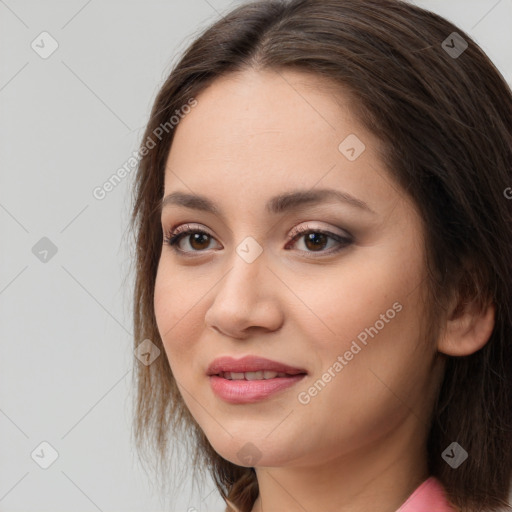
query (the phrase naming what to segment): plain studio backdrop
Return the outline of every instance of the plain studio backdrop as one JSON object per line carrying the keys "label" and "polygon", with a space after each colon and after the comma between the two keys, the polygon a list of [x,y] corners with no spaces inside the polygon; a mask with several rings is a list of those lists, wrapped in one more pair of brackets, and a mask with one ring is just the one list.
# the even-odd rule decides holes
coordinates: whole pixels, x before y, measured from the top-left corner
{"label": "plain studio backdrop", "polygon": [[[2,235],[0,273],[0,512],[37,512],[156,511],[164,508],[151,480],[137,461],[131,437],[131,373],[137,361],[132,350],[131,281],[125,281],[130,257],[125,243],[130,209],[133,172],[101,197],[96,191],[137,151],[155,94],[186,45],[204,28],[237,3],[226,0],[108,0],[37,1],[0,0],[0,222]],[[415,3],[443,15],[469,33],[489,55],[508,81],[512,82],[512,0],[424,0]],[[209,480],[202,488],[192,487],[187,476],[184,487],[174,490],[171,512],[222,512],[223,503]]]}

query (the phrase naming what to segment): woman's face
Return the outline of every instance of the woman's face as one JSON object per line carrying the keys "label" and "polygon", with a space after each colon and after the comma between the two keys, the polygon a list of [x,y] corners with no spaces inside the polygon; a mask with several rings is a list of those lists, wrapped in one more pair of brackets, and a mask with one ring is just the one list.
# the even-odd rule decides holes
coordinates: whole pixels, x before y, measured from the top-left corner
{"label": "woman's face", "polygon": [[[378,155],[379,141],[362,127],[350,111],[350,99],[339,91],[337,101],[321,79],[293,71],[275,72],[250,70],[219,79],[197,97],[198,104],[179,123],[166,166],[164,198],[173,193],[202,196],[215,208],[206,209],[204,201],[169,200],[162,210],[162,228],[166,239],[171,230],[191,228],[173,247],[164,242],[158,269],[154,301],[157,323],[169,362],[186,405],[218,453],[238,465],[255,466],[313,465],[374,449],[382,442],[423,440],[433,397],[441,375],[434,363],[435,349],[426,345],[419,327],[424,311],[425,276],[423,235],[419,216],[412,203],[386,171]],[[278,196],[298,192],[305,194],[277,200]],[[215,359],[226,357],[231,359],[212,366]]]}

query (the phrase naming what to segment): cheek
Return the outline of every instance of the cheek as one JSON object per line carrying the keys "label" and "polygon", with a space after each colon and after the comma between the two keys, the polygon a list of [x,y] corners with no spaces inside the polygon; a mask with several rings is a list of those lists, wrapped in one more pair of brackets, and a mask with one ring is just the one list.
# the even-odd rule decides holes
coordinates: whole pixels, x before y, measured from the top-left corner
{"label": "cheek", "polygon": [[[339,337],[335,342],[316,347],[316,354],[321,360],[321,364],[308,383],[296,390],[304,394],[297,396],[297,410],[307,425],[308,418],[315,418],[315,422],[320,422],[324,441],[320,445],[313,435],[308,441],[325,457],[331,456],[334,444],[342,452],[354,450],[394,431],[411,415],[421,418],[423,405],[428,388],[430,362],[429,355],[424,347],[416,325],[417,312],[410,296],[407,302],[402,299],[403,309],[379,330],[364,330],[375,325],[375,318],[365,324],[354,321],[344,323],[357,334],[352,337]],[[366,345],[356,336],[362,332],[366,339]]]}
{"label": "cheek", "polygon": [[420,404],[427,388],[432,355],[423,338],[419,323],[421,312],[420,289],[411,294],[408,289],[403,290],[395,289],[393,295],[396,301],[386,300],[365,309],[364,319],[355,317],[338,320],[339,335],[334,342],[316,348],[321,350],[322,369],[315,377],[324,380],[322,376],[329,368],[337,370],[336,376],[318,395],[317,407],[321,410],[328,409],[332,411],[332,424],[339,426],[347,420],[347,411],[351,411],[349,422],[353,427],[353,431],[371,437],[381,428],[391,428]]}
{"label": "cheek", "polygon": [[183,363],[189,364],[194,352],[194,340],[198,339],[204,324],[198,316],[201,309],[200,297],[204,295],[204,291],[198,290],[190,286],[190,280],[186,283],[182,283],[178,272],[172,272],[164,260],[159,267],[155,283],[154,304],[155,317],[160,335],[173,373],[178,377],[183,367]]}
{"label": "cheek", "polygon": [[[310,379],[309,385],[319,378],[328,382],[317,395],[313,407],[327,408],[337,403],[336,411],[360,410],[362,405],[369,411],[374,410],[376,421],[384,410],[399,410],[400,402],[395,396],[413,394],[423,386],[431,355],[424,343],[420,327],[423,311],[421,296],[424,291],[421,254],[411,248],[404,249],[400,258],[393,252],[381,247],[367,253],[364,257],[361,250],[353,264],[347,260],[328,275],[295,278],[297,295],[308,299],[306,313],[299,317],[300,328],[309,344],[309,351],[315,354],[321,364],[315,365],[315,379]],[[329,374],[322,378],[329,369],[337,376],[332,379]],[[344,359],[340,364],[339,355]]]}
{"label": "cheek", "polygon": [[[321,267],[302,273],[295,272],[285,275],[281,272],[284,281],[290,283],[295,295],[299,299],[294,299],[296,309],[291,314],[293,320],[300,322],[300,329],[307,334],[306,339],[310,339],[323,346],[336,345],[341,348],[355,338],[363,331],[378,322],[377,327],[379,331],[384,327],[387,332],[390,324],[415,323],[421,314],[420,308],[416,296],[422,288],[422,268],[421,255],[409,247],[403,250],[401,257],[396,257],[396,252],[382,246],[358,251],[341,260],[340,264],[330,268]],[[399,314],[400,304],[403,310]]]}

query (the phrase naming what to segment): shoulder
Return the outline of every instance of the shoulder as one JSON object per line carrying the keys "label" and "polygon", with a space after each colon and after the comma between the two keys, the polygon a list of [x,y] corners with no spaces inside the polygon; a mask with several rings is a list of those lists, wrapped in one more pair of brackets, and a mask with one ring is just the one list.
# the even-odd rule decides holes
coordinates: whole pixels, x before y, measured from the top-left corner
{"label": "shoulder", "polygon": [[459,509],[449,502],[444,488],[439,480],[432,476],[424,481],[409,497],[404,503],[396,512],[431,512],[434,510],[437,512],[460,512]]}

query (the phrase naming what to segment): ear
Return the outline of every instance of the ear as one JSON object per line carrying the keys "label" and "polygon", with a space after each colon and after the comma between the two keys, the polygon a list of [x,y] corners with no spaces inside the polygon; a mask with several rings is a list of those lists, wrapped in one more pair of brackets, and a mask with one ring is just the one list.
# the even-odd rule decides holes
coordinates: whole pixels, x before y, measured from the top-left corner
{"label": "ear", "polygon": [[469,302],[452,302],[446,318],[447,318],[445,327],[438,341],[438,351],[450,356],[466,356],[474,353],[481,349],[488,341],[491,335],[495,325],[495,304],[490,300],[484,304],[476,298]]}

